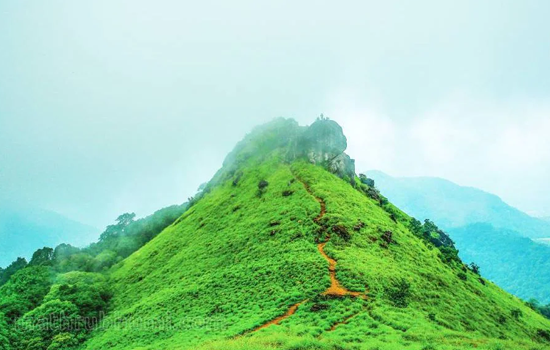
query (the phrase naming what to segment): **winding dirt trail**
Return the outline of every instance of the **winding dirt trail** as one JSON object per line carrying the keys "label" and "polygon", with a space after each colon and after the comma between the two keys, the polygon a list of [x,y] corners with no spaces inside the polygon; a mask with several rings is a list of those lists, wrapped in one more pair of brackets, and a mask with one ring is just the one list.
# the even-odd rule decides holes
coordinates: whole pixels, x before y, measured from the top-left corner
{"label": "winding dirt trail", "polygon": [[[318,244],[317,246],[318,250],[323,257],[329,264],[329,272],[331,283],[330,288],[329,286],[321,295],[339,296],[343,296],[350,295],[354,297],[358,297],[363,296],[361,292],[354,292],[350,291],[341,285],[336,276],[336,268],[337,262],[326,254],[324,250],[325,246],[329,242],[331,233],[327,232],[327,236],[325,241]],[[316,199],[320,204],[321,208],[320,213],[314,220],[318,225],[322,225],[320,223],[321,219],[325,216],[326,212],[326,205],[325,201],[321,198],[316,196],[312,191],[309,185],[303,181],[301,179],[297,178],[302,184],[308,193]]]}
{"label": "winding dirt trail", "polygon": [[[366,299],[366,295],[363,293],[350,291],[341,285],[336,276],[336,268],[337,262],[326,254],[324,250],[325,245],[329,242],[331,233],[327,232],[326,240],[317,245],[318,250],[321,255],[328,263],[329,273],[331,284],[321,295],[340,297],[348,296],[359,297]],[[300,305],[308,301],[309,298],[291,306],[284,314],[273,319],[243,334],[252,333],[270,326],[278,324],[282,321],[293,315],[296,312]],[[302,181],[299,177],[295,176],[296,179],[303,185],[307,192],[319,202],[321,209],[319,215],[313,220],[317,225],[321,226],[320,222],[326,214],[326,204],[324,200],[313,193],[310,187],[306,182]],[[330,330],[334,330],[338,325],[346,323],[350,317],[334,325]]]}
{"label": "winding dirt trail", "polygon": [[305,300],[295,304],[288,309],[286,313],[269,321],[266,323],[252,330],[251,332],[253,332],[266,328],[271,325],[278,324],[278,323],[294,314],[300,305],[306,302],[308,300]]}

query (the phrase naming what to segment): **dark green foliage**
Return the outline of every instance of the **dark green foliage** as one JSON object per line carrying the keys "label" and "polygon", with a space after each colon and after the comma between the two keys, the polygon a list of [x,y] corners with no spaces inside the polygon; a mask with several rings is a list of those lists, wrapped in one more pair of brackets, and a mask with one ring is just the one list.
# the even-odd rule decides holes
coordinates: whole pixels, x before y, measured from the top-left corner
{"label": "dark green foliage", "polygon": [[287,197],[293,194],[295,192],[291,190],[284,190],[282,193],[283,196],[286,197]]}
{"label": "dark green foliage", "polygon": [[116,219],[116,224],[107,226],[106,230],[100,235],[100,242],[111,240],[124,235],[126,227],[134,222],[135,213],[125,213],[121,215]]}
{"label": "dark green foliage", "polygon": [[347,229],[344,225],[339,224],[337,225],[332,226],[332,232],[334,233],[345,241],[349,241],[351,238],[351,236]]}
{"label": "dark green foliage", "polygon": [[52,287],[48,294],[45,296],[44,301],[58,300],[65,301],[69,301],[77,307],[79,316],[83,319],[83,323],[90,329],[101,319],[102,315],[106,313],[108,304],[112,294],[106,278],[102,275],[97,273],[72,272],[67,274],[59,276],[58,281]]}
{"label": "dark green foliage", "polygon": [[526,305],[532,309],[538,312],[542,315],[549,319],[550,319],[550,303],[546,305],[541,304],[538,300],[534,299],[530,299],[530,300],[526,302]]}
{"label": "dark green foliage", "polygon": [[4,314],[0,313],[0,350],[12,350],[10,339],[9,340],[10,336],[9,326],[6,318],[5,318]]}
{"label": "dark green foliage", "polygon": [[44,248],[38,250],[34,252],[30,262],[29,263],[30,266],[51,266],[54,254],[54,250],[53,249],[48,247],[44,247]]}
{"label": "dark green foliage", "polygon": [[188,207],[186,203],[182,205],[176,205],[162,209],[147,217],[139,220],[134,220],[135,214],[126,213],[117,218],[117,223],[109,226],[101,236],[99,242],[93,244],[88,248],[82,250],[81,254],[76,254],[70,257],[75,261],[68,265],[80,265],[80,268],[62,271],[78,270],[91,272],[96,271],[101,271],[120,261],[134,252],[157,235],[165,228],[172,223],[185,212]]}
{"label": "dark green foliage", "polygon": [[412,217],[409,222],[409,229],[416,235],[421,238],[426,242],[432,244],[440,250],[440,257],[442,261],[449,264],[454,263],[460,264],[462,263],[458,255],[458,250],[455,248],[454,243],[450,237],[429,219],[426,219],[423,224],[418,220]]}
{"label": "dark green foliage", "polygon": [[516,309],[511,310],[511,315],[515,320],[519,320],[523,315],[522,311],[520,309],[514,308]]}
{"label": "dark green foliage", "polygon": [[397,307],[404,308],[408,306],[409,302],[409,298],[411,294],[411,285],[406,279],[402,278],[394,282],[390,285],[385,288],[385,292],[389,300],[393,305]]}
{"label": "dark green foliage", "polygon": [[47,350],[51,343],[54,337],[64,333],[74,333],[79,334],[85,332],[85,328],[78,314],[78,309],[73,303],[66,301],[52,300],[46,302],[40,306],[28,313],[17,322],[17,327],[19,334],[16,344],[19,349]]}
{"label": "dark green foliage", "polygon": [[258,184],[258,186],[259,190],[263,190],[270,184],[265,180],[261,180]]}
{"label": "dark green foliage", "polygon": [[383,243],[382,244],[386,249],[390,244],[394,242],[393,239],[393,232],[388,230],[387,230],[382,233],[381,238]]}
{"label": "dark green foliage", "polygon": [[13,262],[5,269],[0,269],[0,286],[4,285],[10,278],[13,275],[18,271],[27,266],[27,262],[26,259],[19,257],[18,259]]}
{"label": "dark green foliage", "polygon": [[545,329],[537,329],[537,336],[547,342],[550,342],[550,331]]}
{"label": "dark green foliage", "polygon": [[459,272],[457,275],[458,278],[465,281],[466,279],[467,281],[467,275],[463,272]]}
{"label": "dark green foliage", "polygon": [[257,196],[260,197],[264,194],[267,189],[267,186],[270,184],[265,180],[261,180],[258,184],[258,191]]}
{"label": "dark green foliage", "polygon": [[474,273],[478,275],[480,275],[480,269],[479,265],[475,264],[477,263],[471,262],[469,266],[470,270]]}
{"label": "dark green foliage", "polygon": [[29,266],[15,273],[6,284],[0,288],[0,313],[4,314],[10,322],[17,319],[26,313],[39,305],[44,297],[48,292],[53,281],[53,274],[50,267],[43,266]]}

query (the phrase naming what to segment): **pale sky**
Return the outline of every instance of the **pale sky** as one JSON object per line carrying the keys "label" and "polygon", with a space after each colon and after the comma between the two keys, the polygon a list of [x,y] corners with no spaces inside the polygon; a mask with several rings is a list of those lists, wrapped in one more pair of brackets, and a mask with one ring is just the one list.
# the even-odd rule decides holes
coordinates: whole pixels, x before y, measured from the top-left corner
{"label": "pale sky", "polygon": [[378,169],[397,176],[437,176],[495,193],[514,206],[533,214],[550,216],[550,39],[550,1],[280,1],[269,3],[254,1],[75,1],[1,0],[0,5],[0,201],[29,204],[53,210],[100,229],[126,210],[144,216],[166,205],[184,202],[202,183],[210,179],[234,144],[256,125],[282,115],[309,125],[321,112],[342,124],[349,139],[349,154],[356,159],[358,171]]}

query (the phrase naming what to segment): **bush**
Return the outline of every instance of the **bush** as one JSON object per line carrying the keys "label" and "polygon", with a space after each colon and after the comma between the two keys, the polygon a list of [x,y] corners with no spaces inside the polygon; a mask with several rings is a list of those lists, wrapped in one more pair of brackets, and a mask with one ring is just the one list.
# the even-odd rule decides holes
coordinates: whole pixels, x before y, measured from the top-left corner
{"label": "bush", "polygon": [[480,275],[480,268],[476,263],[472,262],[469,266],[471,271],[476,274],[479,275]]}
{"label": "bush", "polygon": [[403,278],[402,278],[392,283],[392,284],[384,289],[387,295],[389,300],[394,306],[404,308],[408,306],[411,293],[411,286],[409,282]]}
{"label": "bush", "polygon": [[345,226],[341,225],[336,225],[332,227],[332,231],[345,241],[349,241],[351,238],[351,236]]}
{"label": "bush", "polygon": [[523,315],[522,311],[521,310],[516,308],[516,309],[511,310],[511,315],[514,319],[519,320]]}
{"label": "bush", "polygon": [[381,236],[382,241],[383,240],[382,246],[386,248],[392,243],[394,242],[392,236],[393,238],[393,234],[392,231],[387,230],[386,232],[385,230]]}
{"label": "bush", "polygon": [[550,342],[550,331],[542,329],[538,329],[537,332],[537,336],[544,340],[545,341]]}

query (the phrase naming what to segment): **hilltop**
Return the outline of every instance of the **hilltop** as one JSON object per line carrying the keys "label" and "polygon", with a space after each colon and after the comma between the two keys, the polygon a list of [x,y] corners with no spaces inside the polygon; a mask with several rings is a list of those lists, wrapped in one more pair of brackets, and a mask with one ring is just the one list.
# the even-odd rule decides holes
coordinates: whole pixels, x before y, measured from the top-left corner
{"label": "hilltop", "polygon": [[[104,272],[94,284],[99,295],[108,285],[107,314],[91,334],[73,334],[66,330],[46,334],[31,328],[25,344],[39,344],[45,350],[73,348],[84,349],[330,349],[334,350],[377,349],[521,349],[546,349],[550,343],[550,322],[521,301],[480,276],[475,266],[467,266],[459,259],[453,241],[432,222],[420,223],[394,206],[364,178],[355,176],[354,162],[345,152],[347,141],[338,123],[322,118],[308,127],[299,126],[294,120],[281,118],[255,129],[243,139],[227,157],[222,167],[199,195],[193,198],[182,215],[131,255]],[[58,283],[50,288],[45,303],[21,317],[16,324],[23,325],[37,315],[47,316],[62,309],[69,321],[80,309],[73,290],[86,287],[74,281],[74,271],[57,277]],[[14,289],[11,280],[0,291]]]}
{"label": "hilltop", "polygon": [[[434,225],[421,225],[389,203],[376,191],[351,174],[353,162],[345,153],[344,136],[333,121],[319,120],[308,128],[298,126],[293,120],[278,119],[253,131],[229,154],[222,168],[187,212],[157,237],[116,267],[111,274],[114,291],[112,316],[107,316],[108,327],[98,330],[86,344],[86,349],[163,349],[264,349],[268,348],[307,349],[392,349],[541,348],[550,325],[548,321],[528,308],[519,300],[479,276],[458,260],[452,242]],[[153,332],[126,325],[131,321],[153,319],[167,321],[175,327],[160,327]]]}

